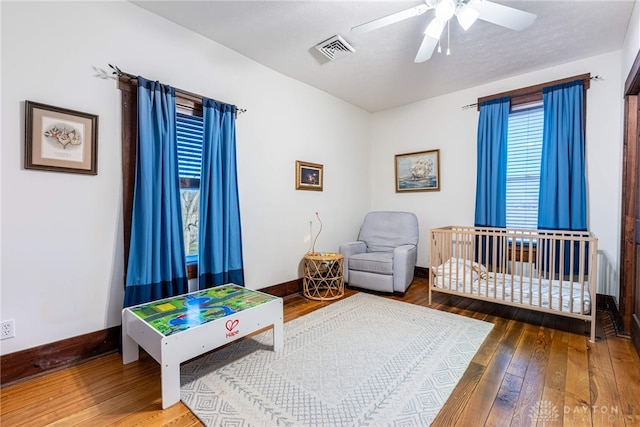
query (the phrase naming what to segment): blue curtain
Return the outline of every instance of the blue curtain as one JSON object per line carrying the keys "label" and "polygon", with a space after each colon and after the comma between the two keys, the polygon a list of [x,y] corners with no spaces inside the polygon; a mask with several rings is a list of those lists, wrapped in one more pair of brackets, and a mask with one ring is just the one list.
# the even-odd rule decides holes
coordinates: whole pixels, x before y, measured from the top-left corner
{"label": "blue curtain", "polygon": [[[582,80],[571,82],[543,88],[544,123],[538,219],[539,229],[587,230],[587,214],[585,164],[584,119],[584,93]],[[560,243],[555,244],[555,262],[554,277],[560,274],[579,274],[579,250],[577,244],[574,245],[574,271],[570,272],[570,243],[564,242],[564,260],[560,260]],[[549,265],[541,265],[540,270],[551,274]],[[585,258],[584,262],[586,273],[589,260]],[[540,249],[546,251],[553,249],[549,247]]]}
{"label": "blue curtain", "polygon": [[584,129],[584,116],[583,85],[581,79],[576,81],[543,88],[544,123],[538,221],[538,228],[545,229],[587,230],[587,220]]}
{"label": "blue curtain", "polygon": [[203,289],[228,283],[233,283],[244,286],[241,230],[236,161],[235,106],[221,103],[205,98],[203,102],[203,133],[202,168],[200,186],[199,266],[199,288]]}
{"label": "blue curtain", "polygon": [[124,306],[126,307],[188,292],[183,235],[177,156],[175,90],[168,86],[138,77],[138,109],[136,169],[130,249],[127,271]]}
{"label": "blue curtain", "polygon": [[506,227],[506,183],[508,123],[510,107],[510,96],[483,102],[480,107],[477,141],[477,175],[475,221],[476,226]]}

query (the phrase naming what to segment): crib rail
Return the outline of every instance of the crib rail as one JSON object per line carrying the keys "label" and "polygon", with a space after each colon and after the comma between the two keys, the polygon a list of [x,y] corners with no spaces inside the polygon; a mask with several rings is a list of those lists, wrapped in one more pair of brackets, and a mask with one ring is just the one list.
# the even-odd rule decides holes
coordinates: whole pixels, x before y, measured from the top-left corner
{"label": "crib rail", "polygon": [[591,340],[595,340],[597,240],[590,232],[559,230],[535,230],[503,228],[459,226],[450,226],[430,230],[430,270],[429,305],[432,291],[443,292],[591,321]]}

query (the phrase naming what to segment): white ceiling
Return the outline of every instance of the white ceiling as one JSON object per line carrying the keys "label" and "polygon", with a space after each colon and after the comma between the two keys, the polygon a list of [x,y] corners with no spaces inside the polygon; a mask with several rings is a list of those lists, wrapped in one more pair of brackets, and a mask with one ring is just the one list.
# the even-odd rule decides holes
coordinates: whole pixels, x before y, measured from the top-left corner
{"label": "white ceiling", "polygon": [[[424,99],[607,52],[621,48],[635,0],[510,1],[493,0],[498,3],[537,14],[537,18],[529,28],[518,32],[479,20],[465,33],[455,20],[451,21],[451,56],[435,53],[429,61],[417,64],[413,61],[433,11],[365,34],[350,34],[351,27],[418,5],[421,1],[225,1],[144,0],[132,2],[139,6],[230,48],[272,69],[324,91],[371,112],[380,111]],[[330,61],[316,51],[313,46],[339,34],[357,51],[345,57]]]}

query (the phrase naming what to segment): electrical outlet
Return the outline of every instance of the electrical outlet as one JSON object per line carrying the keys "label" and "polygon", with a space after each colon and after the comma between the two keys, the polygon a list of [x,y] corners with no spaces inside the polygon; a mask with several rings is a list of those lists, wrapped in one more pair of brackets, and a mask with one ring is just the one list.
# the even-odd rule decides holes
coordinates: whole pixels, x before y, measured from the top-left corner
{"label": "electrical outlet", "polygon": [[2,340],[15,337],[15,322],[14,318],[9,320],[3,321],[1,322],[0,335],[0,340]]}

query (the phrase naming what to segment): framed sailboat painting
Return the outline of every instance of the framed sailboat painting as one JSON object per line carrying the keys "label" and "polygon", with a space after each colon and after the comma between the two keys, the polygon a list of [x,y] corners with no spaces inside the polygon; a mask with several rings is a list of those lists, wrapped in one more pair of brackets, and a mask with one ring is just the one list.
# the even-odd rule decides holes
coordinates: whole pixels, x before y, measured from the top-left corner
{"label": "framed sailboat painting", "polygon": [[426,151],[401,154],[395,155],[395,172],[396,192],[436,191],[440,191],[440,170],[439,149]]}

